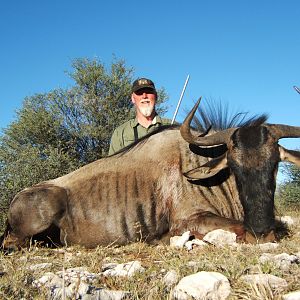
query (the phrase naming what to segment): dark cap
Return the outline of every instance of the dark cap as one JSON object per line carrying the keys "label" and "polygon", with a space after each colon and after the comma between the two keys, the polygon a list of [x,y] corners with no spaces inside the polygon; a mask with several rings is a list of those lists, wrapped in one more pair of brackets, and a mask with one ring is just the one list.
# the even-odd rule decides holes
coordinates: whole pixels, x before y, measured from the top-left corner
{"label": "dark cap", "polygon": [[132,88],[132,92],[135,92],[141,89],[146,88],[152,89],[152,90],[156,92],[155,86],[153,82],[149,79],[145,78],[137,78],[133,83]]}

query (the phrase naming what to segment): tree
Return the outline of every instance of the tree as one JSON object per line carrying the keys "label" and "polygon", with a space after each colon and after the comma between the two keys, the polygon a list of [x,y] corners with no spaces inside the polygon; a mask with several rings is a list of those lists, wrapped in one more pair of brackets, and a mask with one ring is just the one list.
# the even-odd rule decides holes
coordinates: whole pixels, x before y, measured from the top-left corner
{"label": "tree", "polygon": [[279,190],[279,197],[280,202],[284,202],[284,204],[289,205],[299,205],[300,201],[299,199],[300,191],[300,168],[293,164],[285,164],[282,168],[282,172],[286,175],[286,179],[285,182],[280,185]]}
{"label": "tree", "polygon": [[[9,202],[17,192],[24,188],[45,180],[58,177],[92,161],[107,155],[111,135],[115,127],[134,116],[134,112],[130,98],[134,72],[133,68],[126,67],[125,62],[114,58],[108,71],[104,64],[97,60],[83,59],[75,59],[72,64],[72,70],[69,74],[76,84],[69,89],[57,89],[44,94],[38,94],[25,98],[22,108],[17,113],[16,120],[5,129],[0,139],[0,204],[2,208],[6,209]],[[163,104],[167,97],[165,92],[162,88],[158,93],[158,109],[163,113],[166,109]]]}

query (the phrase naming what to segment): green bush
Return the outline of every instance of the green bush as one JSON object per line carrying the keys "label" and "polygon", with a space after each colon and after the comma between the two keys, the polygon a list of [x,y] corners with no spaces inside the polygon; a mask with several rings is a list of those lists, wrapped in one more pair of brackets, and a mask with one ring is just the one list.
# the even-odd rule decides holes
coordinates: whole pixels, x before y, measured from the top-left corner
{"label": "green bush", "polygon": [[282,205],[291,206],[295,206],[300,205],[300,168],[295,165],[291,164],[285,164],[283,167],[283,173],[285,174],[286,178],[285,182],[280,185],[278,191],[278,200],[281,204]]}

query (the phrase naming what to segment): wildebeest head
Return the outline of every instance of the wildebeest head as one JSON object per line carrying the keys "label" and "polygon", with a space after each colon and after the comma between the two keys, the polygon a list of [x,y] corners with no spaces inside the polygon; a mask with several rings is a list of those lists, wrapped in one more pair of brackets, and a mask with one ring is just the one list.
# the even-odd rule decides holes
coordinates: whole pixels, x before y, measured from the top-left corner
{"label": "wildebeest head", "polygon": [[272,124],[268,124],[261,122],[255,122],[249,126],[244,126],[235,128],[231,128],[208,135],[196,135],[191,132],[190,125],[192,119],[199,104],[200,99],[186,118],[181,127],[181,134],[184,139],[191,144],[202,147],[210,147],[222,144],[227,145],[227,151],[222,155],[209,161],[198,168],[188,171],[184,175],[191,180],[199,180],[208,178],[217,175],[222,169],[229,168],[234,177],[236,182],[240,200],[244,210],[244,225],[247,230],[256,236],[268,235],[275,228],[274,203],[274,196],[276,185],[276,177],[278,169],[278,163],[281,161],[287,161],[300,166],[300,152],[296,151],[288,150],[278,144],[278,140],[282,138],[296,137],[300,137],[300,127],[295,127],[286,125]]}

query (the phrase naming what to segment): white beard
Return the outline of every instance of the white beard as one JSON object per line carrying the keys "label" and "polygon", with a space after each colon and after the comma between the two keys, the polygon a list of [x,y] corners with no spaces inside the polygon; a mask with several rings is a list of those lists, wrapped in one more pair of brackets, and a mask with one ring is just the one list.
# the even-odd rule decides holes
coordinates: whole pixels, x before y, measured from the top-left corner
{"label": "white beard", "polygon": [[150,117],[154,109],[154,106],[149,106],[145,107],[140,107],[139,109],[143,116],[148,117]]}

